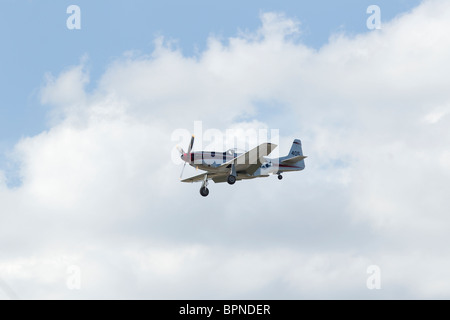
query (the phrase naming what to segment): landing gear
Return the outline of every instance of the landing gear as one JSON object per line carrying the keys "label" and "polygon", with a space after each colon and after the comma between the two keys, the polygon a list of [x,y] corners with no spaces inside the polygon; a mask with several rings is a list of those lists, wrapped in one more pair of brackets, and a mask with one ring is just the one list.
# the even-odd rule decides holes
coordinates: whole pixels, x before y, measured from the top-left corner
{"label": "landing gear", "polygon": [[278,176],[279,181],[280,180],[284,179],[283,178],[283,177],[280,173]]}
{"label": "landing gear", "polygon": [[227,178],[227,180],[228,184],[233,185],[236,181],[236,177],[232,175],[229,175]]}
{"label": "landing gear", "polygon": [[209,189],[207,188],[208,182],[208,177],[209,176],[205,175],[202,185],[200,189],[200,194],[204,197],[208,196],[209,192]]}
{"label": "landing gear", "polygon": [[237,174],[236,171],[235,164],[232,164],[231,166],[231,170],[229,176],[228,174],[227,180],[228,184],[232,185],[236,182],[236,178]]}
{"label": "landing gear", "polygon": [[203,187],[203,185],[200,189],[200,194],[204,197],[208,196],[209,192],[209,189],[207,187]]}

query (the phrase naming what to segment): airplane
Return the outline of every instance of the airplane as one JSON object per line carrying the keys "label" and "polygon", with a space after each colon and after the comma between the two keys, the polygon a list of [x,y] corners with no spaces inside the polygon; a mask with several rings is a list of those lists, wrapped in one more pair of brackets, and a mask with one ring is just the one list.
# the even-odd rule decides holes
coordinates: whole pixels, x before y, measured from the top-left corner
{"label": "airplane", "polygon": [[[276,174],[279,180],[283,179],[282,172],[300,171],[305,168],[304,156],[302,150],[302,145],[300,139],[295,139],[288,155],[282,157],[270,159],[266,157],[278,146],[272,143],[263,143],[249,151],[240,154],[236,148],[230,149],[225,152],[203,151],[191,152],[194,142],[195,136],[192,137],[186,153],[180,146],[176,146],[181,155],[181,158],[184,162],[180,177],[181,182],[186,182],[190,183],[203,181],[200,190],[200,194],[204,197],[209,195],[208,181],[212,180],[216,183],[221,183],[226,182],[232,186],[237,180],[252,179],[262,177],[267,177],[271,174]],[[185,179],[181,179],[187,163],[195,168],[207,171],[198,175]]]}

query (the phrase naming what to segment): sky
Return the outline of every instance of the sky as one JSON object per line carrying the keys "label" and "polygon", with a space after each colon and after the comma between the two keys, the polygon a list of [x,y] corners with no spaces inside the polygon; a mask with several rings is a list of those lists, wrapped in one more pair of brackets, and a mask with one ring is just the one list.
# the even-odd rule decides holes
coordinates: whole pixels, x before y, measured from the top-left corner
{"label": "sky", "polygon": [[[0,34],[3,43],[0,58],[0,299],[447,299],[450,295],[450,270],[448,201],[450,162],[448,125],[450,106],[448,86],[450,43],[448,38],[450,5],[446,0],[412,1],[329,1],[303,2],[295,1],[191,2],[106,1],[5,1],[0,17]],[[295,137],[301,139],[307,157],[305,171],[285,174],[282,182],[274,177],[239,182],[232,186],[210,183],[210,195],[206,198],[199,196],[200,185],[179,183],[181,164],[174,160],[175,144],[187,145],[186,139],[172,139],[177,130],[194,131],[195,121],[201,121],[203,130],[278,130],[279,155],[287,153]],[[68,30],[66,8],[73,3],[81,8],[81,30]],[[367,29],[367,6],[374,4],[381,8],[381,29]],[[374,276],[380,286],[370,290]],[[185,175],[197,173],[187,168]]]}

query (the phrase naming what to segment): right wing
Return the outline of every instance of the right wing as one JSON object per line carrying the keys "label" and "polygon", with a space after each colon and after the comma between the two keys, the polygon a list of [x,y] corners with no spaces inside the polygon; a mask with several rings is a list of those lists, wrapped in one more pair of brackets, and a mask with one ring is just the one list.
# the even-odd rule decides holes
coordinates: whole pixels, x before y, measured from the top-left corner
{"label": "right wing", "polygon": [[232,164],[235,164],[236,168],[236,171],[244,171],[251,174],[259,168],[264,161],[264,157],[270,154],[278,145],[271,143],[264,143],[249,151],[221,165],[220,167],[231,167]]}

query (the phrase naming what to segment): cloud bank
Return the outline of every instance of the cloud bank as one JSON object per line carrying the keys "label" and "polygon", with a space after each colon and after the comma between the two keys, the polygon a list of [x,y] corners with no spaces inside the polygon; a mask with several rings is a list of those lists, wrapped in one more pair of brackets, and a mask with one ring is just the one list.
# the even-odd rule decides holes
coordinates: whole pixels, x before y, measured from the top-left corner
{"label": "cloud bank", "polygon": [[[205,51],[194,57],[187,57],[163,39],[156,39],[156,49],[149,54],[129,52],[109,66],[92,91],[85,90],[90,78],[84,63],[66,69],[57,76],[47,75],[41,93],[42,103],[51,106],[51,129],[18,142],[13,156],[20,169],[21,186],[11,188],[0,170],[0,272],[1,278],[0,297],[9,298],[12,290],[20,298],[184,298],[188,299],[415,298],[448,298],[450,293],[449,215],[450,139],[449,127],[450,99],[449,82],[450,30],[450,2],[435,0],[427,1],[412,11],[382,25],[383,29],[351,37],[344,34],[331,35],[328,44],[316,51],[302,44],[299,22],[279,13],[262,13],[260,29],[222,41],[212,36]],[[198,194],[199,185],[181,184],[178,179],[181,168],[172,162],[172,133],[179,128],[191,130],[195,120],[202,120],[204,128],[279,128],[281,153],[287,152],[293,139],[301,137],[307,159],[305,172],[286,174],[282,182],[272,179],[245,181],[232,186],[220,184],[210,185],[211,195],[205,199]],[[377,264],[381,271],[381,290],[369,290],[366,285],[368,266]],[[80,268],[81,289],[70,290],[71,265]]]}

